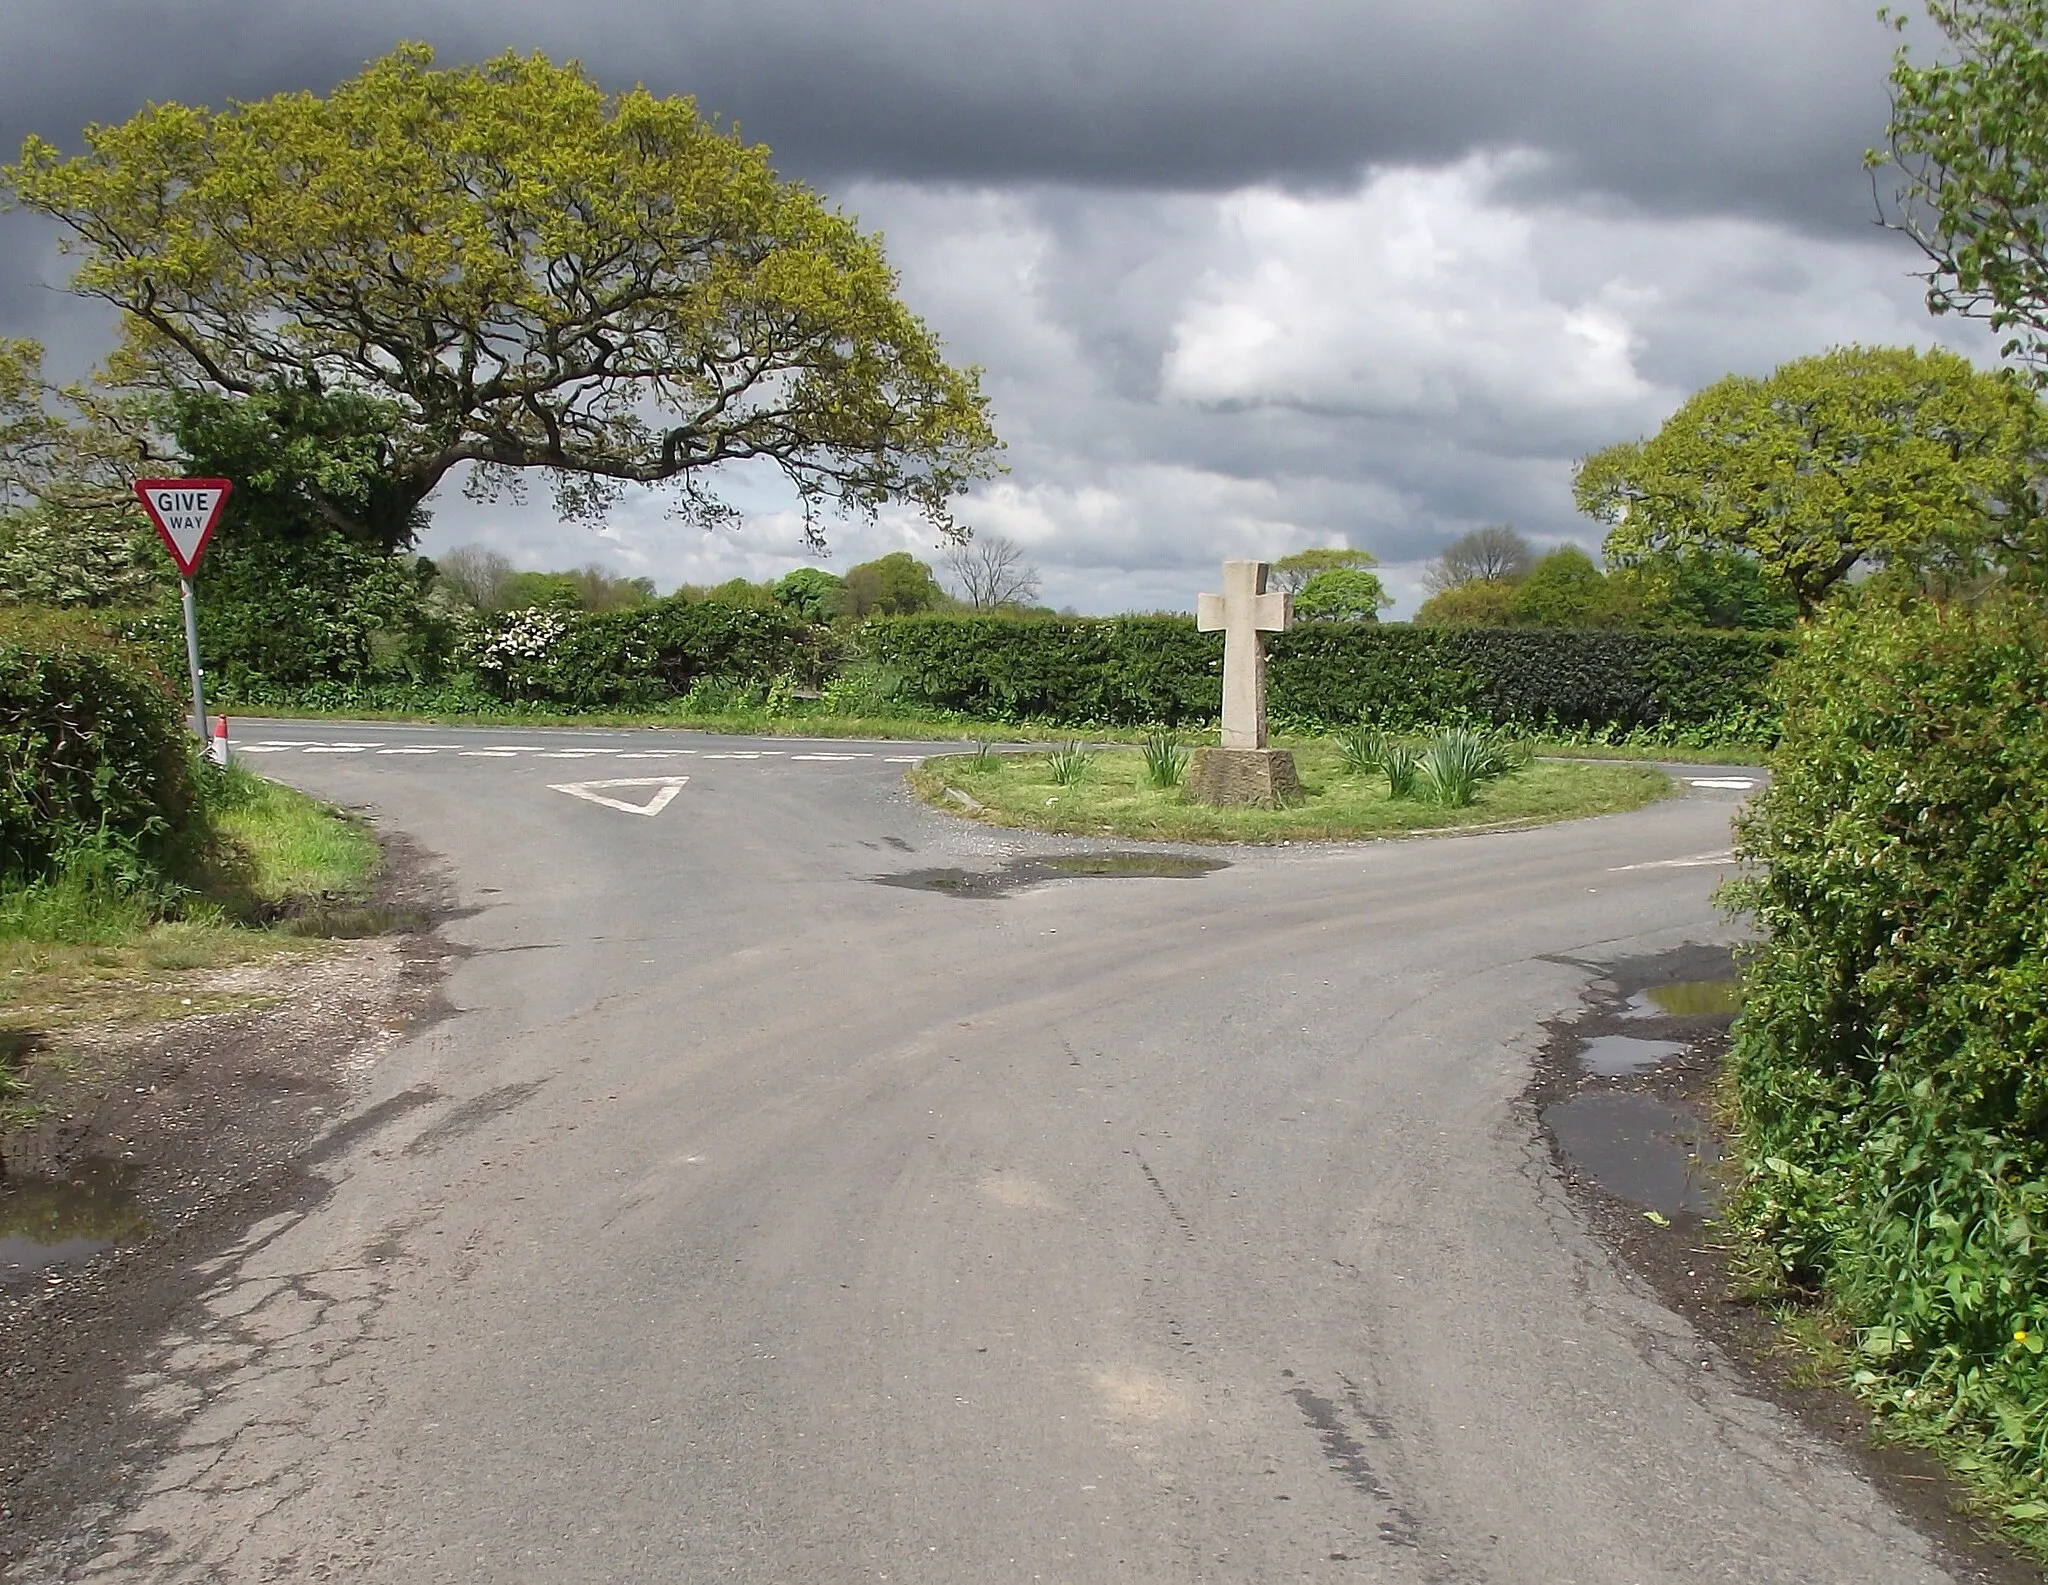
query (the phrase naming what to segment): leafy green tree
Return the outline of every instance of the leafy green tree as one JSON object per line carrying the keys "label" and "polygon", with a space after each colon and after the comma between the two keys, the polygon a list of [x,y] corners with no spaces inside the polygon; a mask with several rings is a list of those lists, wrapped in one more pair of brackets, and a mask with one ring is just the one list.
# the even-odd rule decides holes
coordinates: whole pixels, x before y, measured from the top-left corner
{"label": "leafy green tree", "polygon": [[948,366],[932,333],[901,304],[879,244],[805,188],[776,178],[765,150],[717,128],[688,99],[603,91],[576,66],[508,54],[481,65],[438,71],[426,46],[406,44],[324,97],[295,92],[218,111],[155,103],[120,125],[88,128],[85,153],[71,158],[37,137],[0,176],[0,196],[59,222],[81,259],[71,288],[121,309],[126,342],[110,373],[123,386],[231,399],[351,398],[388,411],[376,487],[317,503],[329,524],[372,545],[401,543],[436,484],[461,468],[486,492],[535,469],[549,473],[566,516],[597,515],[629,484],[673,485],[682,511],[710,524],[734,515],[708,484],[718,464],[750,461],[778,467],[798,492],[814,542],[820,508],[870,516],[884,503],[910,503],[948,534],[952,497],[989,469],[995,442],[976,374]]}
{"label": "leafy green tree", "polygon": [[584,609],[584,590],[574,574],[531,570],[514,571],[505,581],[499,592],[500,610],[518,610],[537,608],[559,610]]}
{"label": "leafy green tree", "polygon": [[1647,558],[1632,566],[1612,570],[1608,585],[1633,612],[1637,626],[1765,631],[1793,627],[1799,615],[1797,602],[1783,585],[1770,580],[1753,558],[1736,551],[1695,551],[1684,554]]}
{"label": "leafy green tree", "polygon": [[1513,625],[1560,628],[1591,628],[1615,625],[1618,610],[1606,576],[1584,551],[1573,545],[1561,545],[1543,555],[1516,589],[1508,611]]}
{"label": "leafy green tree", "polygon": [[930,567],[905,552],[899,551],[850,568],[844,579],[849,614],[859,619],[874,615],[909,615],[941,609],[949,602]]}
{"label": "leafy green tree", "polygon": [[1860,564],[1901,564],[1929,570],[2024,564],[2038,557],[2042,536],[2041,470],[2048,443],[2041,407],[2027,391],[1946,351],[1849,347],[1786,364],[1765,379],[1733,375],[1694,395],[1653,437],[1604,449],[1579,463],[1574,488],[1580,509],[1610,527],[1605,550],[1610,564],[1627,568],[1654,557],[1704,550],[1739,552],[1809,611]]}
{"label": "leafy green tree", "polygon": [[1429,626],[1500,628],[1514,625],[1514,608],[1516,585],[1501,579],[1472,579],[1440,590],[1424,601],[1413,619],[1414,625]]}
{"label": "leafy green tree", "polygon": [[427,519],[424,510],[394,494],[385,465],[397,416],[394,406],[342,390],[318,395],[290,387],[244,399],[197,391],[170,392],[156,405],[178,454],[195,473],[228,477],[236,482],[196,586],[202,655],[223,685],[222,703],[291,700],[313,690],[435,680],[447,660],[453,633],[429,600],[436,569],[404,553]]}
{"label": "leafy green tree", "polygon": [[1333,567],[1309,577],[1294,598],[1294,613],[1303,620],[1378,622],[1380,610],[1392,602],[1376,574],[1357,567]]}
{"label": "leafy green tree", "polygon": [[815,623],[825,622],[844,613],[847,602],[845,581],[819,568],[802,566],[792,571],[774,584],[771,591],[776,602],[792,611],[804,621]]}
{"label": "leafy green tree", "polygon": [[[1927,304],[1932,311],[1981,318],[2006,336],[2003,351],[2028,361],[2037,383],[2048,379],[2048,100],[2048,0],[1927,0],[1926,11],[1948,46],[1939,58],[1919,66],[1902,46],[1894,60],[1888,153],[1868,156],[1873,167],[1890,162],[1901,176],[1889,222],[1919,245],[1929,262]],[[1900,12],[1886,14],[1902,32],[1908,19]]]}
{"label": "leafy green tree", "polygon": [[149,606],[168,591],[170,568],[151,535],[126,514],[64,510],[40,504],[0,515],[0,603],[15,601],[51,607],[130,608]]}
{"label": "leafy green tree", "polygon": [[708,602],[743,609],[770,612],[777,611],[778,603],[769,584],[759,583],[736,577],[707,590],[703,598]]}
{"label": "leafy green tree", "polygon": [[1279,559],[1272,564],[1271,584],[1276,590],[1299,595],[1311,580],[1326,572],[1345,570],[1367,571],[1378,564],[1371,552],[1343,547],[1309,549]]}

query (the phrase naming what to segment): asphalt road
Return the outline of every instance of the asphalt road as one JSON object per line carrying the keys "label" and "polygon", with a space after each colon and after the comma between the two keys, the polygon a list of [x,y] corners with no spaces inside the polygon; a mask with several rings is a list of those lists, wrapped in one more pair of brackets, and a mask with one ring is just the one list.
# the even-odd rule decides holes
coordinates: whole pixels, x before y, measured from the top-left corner
{"label": "asphalt road", "polygon": [[970,827],[916,805],[899,780],[920,747],[632,734],[237,723],[266,773],[373,814],[446,858],[461,905],[449,1017],[418,1032],[375,1070],[337,1190],[316,1212],[278,1218],[222,1263],[205,1319],[147,1363],[141,1385],[184,1429],[90,1577],[129,1581],[1026,1581],[1923,1582],[1946,1578],[1929,1547],[1829,1450],[1739,1385],[1686,1325],[1625,1279],[1574,1216],[1520,1096],[1543,1021],[1575,1006],[1594,962],[1731,936],[1709,901],[1739,790],[1707,787],[1637,813],[1512,834],[1228,853],[1232,866],[1196,879],[1070,879],[980,899],[875,884],[877,876],[1078,846]]}

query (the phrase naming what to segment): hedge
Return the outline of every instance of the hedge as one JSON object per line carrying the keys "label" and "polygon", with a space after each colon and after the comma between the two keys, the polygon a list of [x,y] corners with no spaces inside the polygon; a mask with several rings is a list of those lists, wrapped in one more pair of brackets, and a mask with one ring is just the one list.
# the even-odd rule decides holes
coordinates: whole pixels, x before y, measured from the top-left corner
{"label": "hedge", "polygon": [[1963,1434],[2004,1478],[2013,1518],[2048,1521],[2048,899],[2048,612],[2020,601],[1946,610],[1871,595],[1823,615],[1776,684],[1784,722],[1772,783],[1739,824],[1739,850],[1758,870],[1731,894],[1752,911],[1764,937],[1747,969],[1732,1068],[1747,1175],[1732,1210],[1766,1272],[1791,1287],[1825,1291],[1857,1332],[1860,1384],[1930,1434]]}
{"label": "hedge", "polygon": [[177,874],[190,851],[196,807],[190,734],[173,689],[139,652],[77,619],[7,610],[0,613],[0,883],[21,884],[48,877],[80,849],[116,845],[154,875]]}
{"label": "hedge", "polygon": [[480,685],[499,699],[549,703],[572,708],[633,708],[651,706],[684,693],[700,678],[726,677],[765,680],[787,673],[803,686],[819,686],[835,667],[841,646],[830,631],[775,613],[673,597],[639,606],[598,613],[568,612],[539,608],[503,613],[491,618],[467,648]]}
{"label": "hedge", "polygon": [[[1766,681],[1790,640],[1779,634],[1446,629],[1372,624],[1309,623],[1269,638],[1269,711],[1281,725],[1317,731],[1363,719],[1388,730],[1404,730],[1458,720],[1502,726],[1634,732],[1695,729],[1768,737]],[[1070,724],[1198,726],[1214,722],[1220,707],[1222,641],[1184,617],[1033,620],[946,617],[893,619],[870,624],[862,638],[872,655],[902,672],[906,695],[925,705],[988,718]]]}

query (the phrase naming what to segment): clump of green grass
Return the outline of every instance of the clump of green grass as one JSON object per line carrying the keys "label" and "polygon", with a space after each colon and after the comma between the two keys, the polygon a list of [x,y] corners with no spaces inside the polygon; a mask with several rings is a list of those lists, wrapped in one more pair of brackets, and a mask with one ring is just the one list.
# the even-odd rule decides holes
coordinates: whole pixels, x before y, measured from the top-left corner
{"label": "clump of green grass", "polygon": [[973,751],[964,758],[969,768],[976,770],[990,770],[996,767],[998,757],[994,744],[985,740],[980,740],[975,743]]}
{"label": "clump of green grass", "polygon": [[1048,773],[1052,782],[1063,787],[1073,787],[1087,780],[1093,768],[1093,754],[1087,747],[1077,741],[1069,741],[1049,753],[1046,758]]}
{"label": "clump of green grass", "polygon": [[1162,789],[1177,787],[1183,783],[1189,763],[1189,750],[1170,733],[1156,732],[1148,735],[1143,746],[1146,779],[1151,786]]}
{"label": "clump of green grass", "polygon": [[301,897],[357,896],[366,893],[380,856],[375,840],[362,825],[302,794],[233,766],[220,773],[208,797],[208,811],[238,884],[268,909]]}
{"label": "clump of green grass", "polygon": [[[157,1016],[163,975],[219,967],[281,950],[290,934],[345,932],[303,929],[304,911],[364,910],[379,851],[368,831],[331,807],[237,768],[208,768],[200,780],[201,822],[208,837],[201,863],[177,884],[154,875],[119,843],[101,842],[77,846],[47,877],[0,886],[0,1031],[55,1027],[87,1018]],[[204,997],[193,996],[189,1010],[203,1010]]]}

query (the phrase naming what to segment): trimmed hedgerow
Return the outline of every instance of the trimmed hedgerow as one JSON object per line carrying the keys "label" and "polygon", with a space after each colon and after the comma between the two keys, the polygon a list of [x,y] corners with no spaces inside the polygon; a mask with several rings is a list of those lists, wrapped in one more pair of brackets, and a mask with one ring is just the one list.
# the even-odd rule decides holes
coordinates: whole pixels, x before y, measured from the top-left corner
{"label": "trimmed hedgerow", "polygon": [[1775,685],[1785,714],[1772,784],[1739,823],[1740,851],[1757,869],[1730,894],[1753,914],[1764,938],[1748,965],[1732,1068],[1747,1175],[1731,1212],[1765,1274],[1790,1288],[1824,1292],[1856,1331],[1860,1386],[1911,1424],[1950,1439],[2004,1490],[2010,1518],[2048,1522],[2048,863],[2048,612],[2020,600],[1944,610],[1875,595],[1847,602],[1820,618]]}
{"label": "trimmed hedgerow", "polygon": [[[1269,639],[1269,711],[1279,724],[1315,731],[1362,720],[1392,731],[1460,721],[1515,727],[1639,731],[1721,728],[1732,736],[1769,735],[1764,685],[1788,643],[1784,635],[1448,629],[1314,622]],[[928,616],[871,623],[863,642],[875,656],[903,673],[905,696],[927,705],[990,718],[1075,724],[1188,726],[1212,723],[1220,708],[1222,643],[1183,617],[1033,620]]]}
{"label": "trimmed hedgerow", "polygon": [[765,611],[671,598],[635,607],[592,613],[537,608],[501,613],[488,619],[467,645],[467,658],[481,686],[500,699],[548,703],[576,709],[651,707],[684,694],[701,678],[769,679],[787,675],[806,687],[822,684],[839,655],[830,631]]}
{"label": "trimmed hedgerow", "polygon": [[83,850],[114,850],[133,859],[143,880],[181,872],[193,848],[196,803],[190,735],[171,687],[141,653],[77,619],[16,611],[0,613],[0,883],[25,884],[52,875]]}

